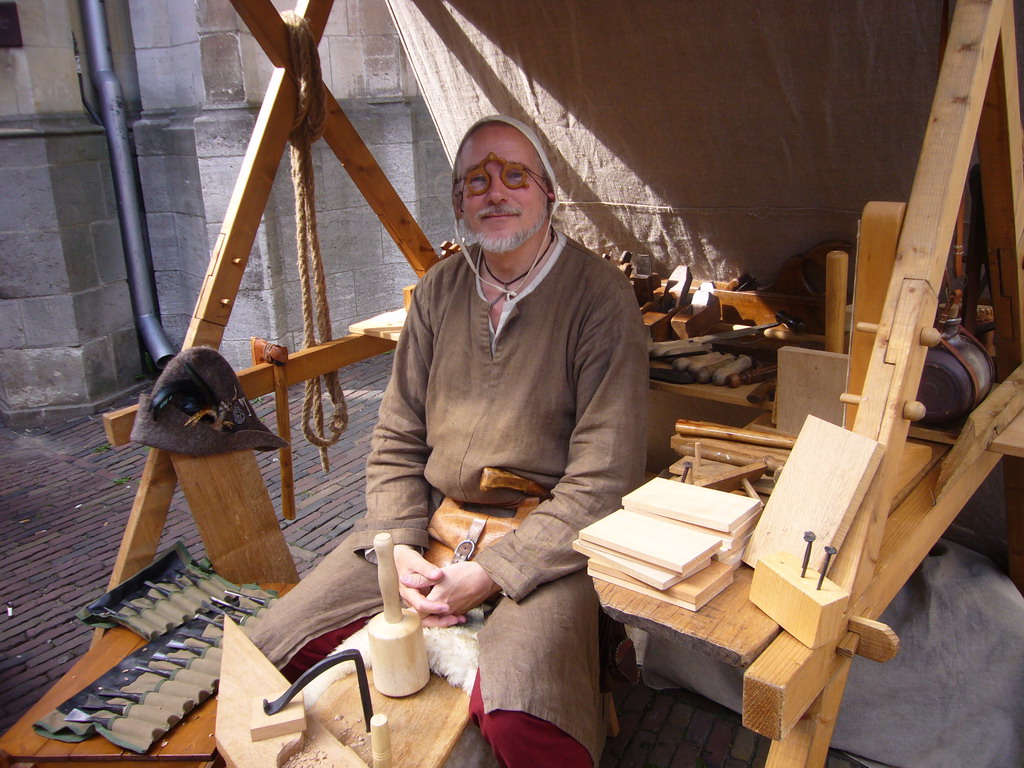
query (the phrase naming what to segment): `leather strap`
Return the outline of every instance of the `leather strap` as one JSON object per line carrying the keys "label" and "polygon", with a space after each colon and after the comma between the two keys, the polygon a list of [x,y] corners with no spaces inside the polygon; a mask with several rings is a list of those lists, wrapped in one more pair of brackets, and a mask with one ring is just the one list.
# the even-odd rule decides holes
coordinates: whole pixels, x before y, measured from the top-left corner
{"label": "leather strap", "polygon": [[467,561],[473,557],[480,537],[483,532],[487,522],[485,518],[481,517],[474,517],[466,536],[454,549],[452,563]]}

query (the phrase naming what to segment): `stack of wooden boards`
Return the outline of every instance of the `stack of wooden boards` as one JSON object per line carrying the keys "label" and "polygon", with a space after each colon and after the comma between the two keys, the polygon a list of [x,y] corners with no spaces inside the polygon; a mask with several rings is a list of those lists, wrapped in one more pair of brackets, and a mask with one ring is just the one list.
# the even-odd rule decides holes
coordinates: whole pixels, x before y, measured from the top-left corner
{"label": "stack of wooden boards", "polygon": [[740,564],[745,546],[756,524],[762,507],[761,502],[746,495],[725,492],[656,477],[623,498],[623,508],[581,530],[573,548],[589,557],[588,573],[593,577],[621,586],[689,610],[698,610],[732,582],[734,571]]}

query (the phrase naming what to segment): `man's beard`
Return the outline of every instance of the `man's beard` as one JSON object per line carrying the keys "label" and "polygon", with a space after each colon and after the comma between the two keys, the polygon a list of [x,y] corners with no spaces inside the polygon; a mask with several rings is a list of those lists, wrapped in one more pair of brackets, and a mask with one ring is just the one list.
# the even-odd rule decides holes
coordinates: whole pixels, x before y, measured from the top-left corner
{"label": "man's beard", "polygon": [[[520,230],[503,236],[492,236],[485,233],[473,231],[466,226],[464,219],[459,219],[457,225],[463,240],[467,246],[479,244],[485,253],[501,254],[511,252],[519,248],[543,226],[546,218],[542,215],[538,215],[537,219]],[[476,214],[478,218],[488,214],[507,215],[522,214],[521,209],[506,205],[495,205],[487,208]]]}

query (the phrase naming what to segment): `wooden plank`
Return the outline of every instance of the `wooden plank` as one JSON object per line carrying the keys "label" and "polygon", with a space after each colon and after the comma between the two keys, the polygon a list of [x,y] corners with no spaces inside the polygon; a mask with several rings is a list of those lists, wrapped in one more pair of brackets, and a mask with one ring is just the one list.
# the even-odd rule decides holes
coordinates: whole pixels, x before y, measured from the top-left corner
{"label": "wooden plank", "polygon": [[[896,265],[885,299],[880,331],[867,371],[867,399],[858,410],[855,431],[889,445],[902,441],[906,435],[906,423],[902,418],[903,403],[915,396],[924,362],[923,351],[906,358],[902,365],[890,356],[894,351],[914,348],[921,328],[932,325],[940,286],[972,154],[983,102],[979,95],[985,90],[1006,7],[1006,0],[993,0],[991,6],[984,3],[962,4],[955,13],[897,251]],[[893,321],[902,312],[916,321],[901,325]],[[909,312],[905,302],[916,298],[916,311]],[[914,283],[923,279],[930,291]]]}
{"label": "wooden plank", "polygon": [[746,397],[758,384],[742,385],[736,388],[731,388],[727,386],[716,386],[712,384],[679,384],[651,379],[649,385],[651,390],[691,396],[695,398],[734,405],[753,409],[770,410],[772,404],[763,402],[758,404],[753,404],[747,401]]}
{"label": "wooden plank", "polygon": [[665,569],[661,569],[639,560],[622,555],[612,550],[577,539],[572,542],[573,549],[587,556],[592,564],[597,563],[612,568],[657,589],[665,589],[683,580],[684,574]]}
{"label": "wooden plank", "polygon": [[148,453],[137,493],[133,502],[108,584],[108,589],[112,589],[143,568],[151,563],[157,552],[169,509],[177,483],[177,478],[168,453],[159,449],[152,448]]}
{"label": "wooden plank", "polygon": [[[468,709],[469,697],[461,690],[453,687],[442,677],[432,675],[426,687],[414,695],[401,698],[385,697],[373,685],[373,669],[367,670],[374,713],[385,713],[390,724],[392,761],[393,766],[414,766],[425,768],[438,768],[444,764],[469,721]],[[370,739],[362,724],[361,707],[355,675],[351,674],[338,680],[325,691],[311,709],[311,713],[331,734],[351,747],[369,766],[372,757]]]}
{"label": "wooden plank", "polygon": [[971,412],[963,426],[957,441],[943,460],[934,492],[936,496],[940,496],[947,484],[974,462],[994,441],[1019,414],[1024,406],[1024,366],[1020,366],[1001,383]]}
{"label": "wooden plank", "polygon": [[780,631],[777,623],[750,603],[748,596],[753,570],[742,565],[735,571],[733,583],[697,612],[683,611],[625,588],[599,581],[595,585],[604,610],[617,620],[659,636],[690,650],[698,652],[736,667],[748,667],[770,644]]}
{"label": "wooden plank", "polygon": [[720,537],[700,533],[677,526],[671,520],[638,513],[623,509],[615,512],[579,530],[579,536],[583,541],[602,546],[660,567],[684,573],[695,563],[706,560],[720,549],[722,541]]}
{"label": "wooden plank", "polygon": [[734,532],[744,525],[760,508],[760,502],[745,496],[701,487],[662,478],[654,478],[622,498],[624,510],[669,518],[726,533]]}
{"label": "wooden plank", "polygon": [[882,458],[883,447],[878,443],[811,416],[806,421],[788,461],[764,510],[742,559],[754,568],[760,556],[784,552],[803,557],[805,547],[803,532],[812,530],[817,537],[809,565],[815,570],[820,570],[825,557],[824,545],[841,548],[847,532]]}
{"label": "wooden plank", "polygon": [[[290,386],[393,349],[396,344],[392,341],[364,335],[353,334],[289,354],[289,363],[285,367],[285,382]],[[271,364],[264,363],[236,372],[247,398],[252,399],[274,391],[274,378]],[[103,415],[104,426],[111,445],[118,446],[130,442],[130,434],[138,406],[133,405]]]}
{"label": "wooden plank", "polygon": [[1024,459],[1024,413],[1018,413],[1001,432],[996,435],[989,446],[989,450],[1007,456],[1011,456]]}
{"label": "wooden plank", "polygon": [[838,426],[844,426],[845,407],[839,398],[846,391],[849,357],[844,354],[789,346],[778,351],[778,384],[776,394],[776,426],[780,431],[794,434],[799,433],[807,416],[811,415]]}
{"label": "wooden plank", "polygon": [[[875,325],[880,322],[886,294],[878,288],[889,284],[906,207],[906,203],[868,202],[865,206],[861,218],[857,252],[853,312],[850,347],[850,362],[847,392],[858,395],[862,393],[869,360],[875,341],[875,332],[857,329],[860,322]],[[857,406],[849,403],[846,407],[846,424],[854,424]]]}
{"label": "wooden plank", "polygon": [[278,522],[252,449],[198,457],[170,453],[171,459],[210,559],[219,575],[237,584],[265,581],[297,582],[299,577]]}
{"label": "wooden plank", "polygon": [[722,563],[713,562],[688,578],[663,590],[656,589],[621,572],[612,567],[605,566],[593,560],[588,567],[588,574],[595,578],[690,611],[698,611],[733,581],[734,573],[732,568]]}
{"label": "wooden plank", "polygon": [[397,342],[407,316],[407,312],[404,308],[383,313],[363,321],[351,324],[349,328],[349,333],[373,336]]}
{"label": "wooden plank", "polygon": [[264,768],[281,765],[291,755],[308,755],[325,768],[366,768],[367,764],[350,748],[341,743],[315,718],[307,718],[305,732],[290,733],[254,741],[250,732],[251,714],[254,699],[260,700],[274,692],[286,689],[289,683],[231,619],[226,619],[222,644],[223,650],[215,733],[218,751],[230,768]]}

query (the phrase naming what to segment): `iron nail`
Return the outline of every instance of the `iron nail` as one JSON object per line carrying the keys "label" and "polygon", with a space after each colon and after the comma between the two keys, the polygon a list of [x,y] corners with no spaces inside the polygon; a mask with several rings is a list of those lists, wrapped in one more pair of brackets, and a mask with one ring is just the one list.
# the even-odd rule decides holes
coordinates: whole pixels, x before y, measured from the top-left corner
{"label": "iron nail", "polygon": [[817,590],[820,590],[822,586],[832,558],[837,553],[837,549],[831,546],[827,546],[824,548],[826,556],[819,578],[817,585]]}
{"label": "iron nail", "polygon": [[801,569],[801,578],[804,578],[808,566],[811,553],[812,545],[816,538],[816,535],[811,531],[806,531],[803,536],[806,546]]}

